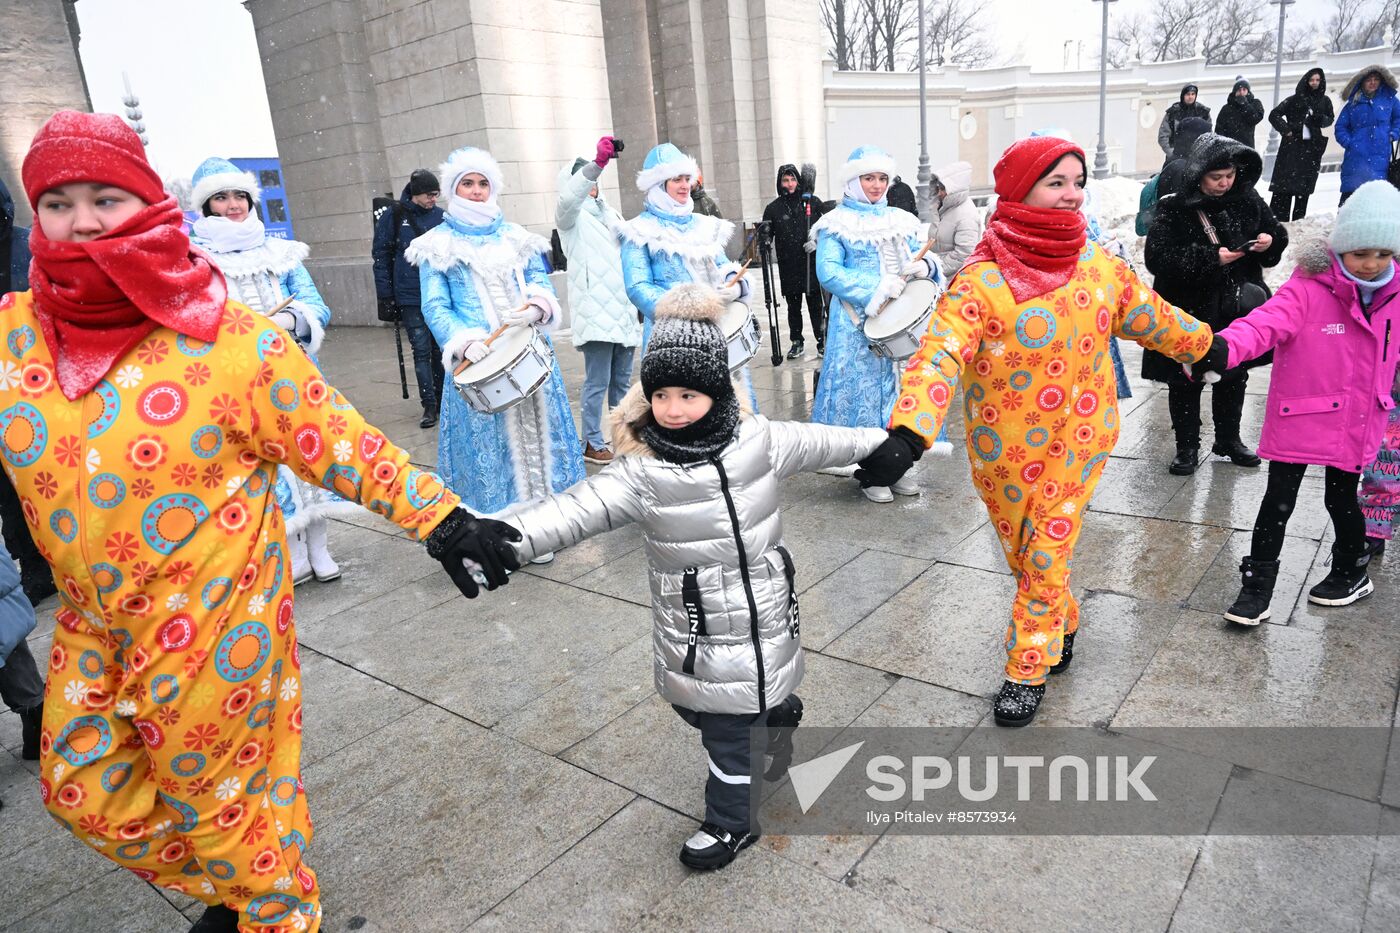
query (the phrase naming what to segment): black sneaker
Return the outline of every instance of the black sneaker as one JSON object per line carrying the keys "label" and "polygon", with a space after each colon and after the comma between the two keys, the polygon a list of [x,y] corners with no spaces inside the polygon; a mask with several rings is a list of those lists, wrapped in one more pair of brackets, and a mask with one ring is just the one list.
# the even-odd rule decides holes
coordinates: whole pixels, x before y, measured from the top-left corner
{"label": "black sneaker", "polygon": [[735,835],[710,822],[704,822],[694,834],[684,843],[679,856],[681,862],[687,866],[699,870],[715,870],[724,867],[734,860],[739,852],[749,847],[761,837],[757,831]]}
{"label": "black sneaker", "polygon": [[42,729],[42,703],[19,712],[22,729],[22,759],[29,761],[40,760],[40,741]]}
{"label": "black sneaker", "polygon": [[765,779],[771,782],[780,779],[787,771],[791,763],[793,751],[793,733],[800,723],[803,713],[803,704],[800,698],[793,694],[771,710],[767,723],[769,731],[769,739],[767,753],[772,760],[764,775]]}
{"label": "black sneaker", "polygon": [[787,360],[794,360],[799,359],[805,354],[805,344],[801,339],[792,343],[789,350],[786,355]]}
{"label": "black sneaker", "polygon": [[824,356],[825,346],[825,341],[824,337],[817,337],[816,342],[817,353]]}
{"label": "black sneaker", "polygon": [[1001,726],[1018,727],[1028,725],[1034,718],[1046,690],[1046,685],[1026,685],[1005,680],[994,702],[994,716],[996,724]]}
{"label": "black sneaker", "polygon": [[189,928],[189,933],[238,933],[238,912],[222,905],[208,906],[202,916]]}
{"label": "black sneaker", "polygon": [[438,411],[425,409],[420,420],[419,426],[423,429],[431,428],[437,424],[439,419]]}
{"label": "black sneaker", "polygon": [[1349,605],[1372,594],[1375,589],[1365,570],[1371,558],[1369,551],[1363,550],[1360,554],[1340,552],[1334,544],[1332,554],[1332,568],[1327,577],[1309,591],[1308,601],[1318,605],[1339,607]]}
{"label": "black sneaker", "polygon": [[1261,458],[1238,438],[1221,440],[1218,437],[1212,446],[1212,453],[1229,458],[1236,465],[1246,467],[1258,467],[1262,462]]}
{"label": "black sneaker", "polygon": [[1241,561],[1240,569],[1242,580],[1241,589],[1234,602],[1224,614],[1226,620],[1242,625],[1256,626],[1270,617],[1270,604],[1280,564],[1280,561],[1259,561],[1247,556]]}
{"label": "black sneaker", "polygon": [[1178,447],[1175,457],[1169,467],[1169,474],[1184,476],[1193,474],[1196,470],[1199,458],[1199,448]]}
{"label": "black sneaker", "polygon": [[1049,668],[1049,674],[1060,674],[1065,672],[1070,665],[1073,657],[1073,648],[1076,632],[1065,634],[1063,641],[1060,659],[1055,665]]}

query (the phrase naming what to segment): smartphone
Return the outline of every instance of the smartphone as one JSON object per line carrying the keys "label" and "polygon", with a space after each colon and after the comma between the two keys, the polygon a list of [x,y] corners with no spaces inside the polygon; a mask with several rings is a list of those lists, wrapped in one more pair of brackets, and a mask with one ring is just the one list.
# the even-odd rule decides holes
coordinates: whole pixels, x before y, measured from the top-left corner
{"label": "smartphone", "polygon": [[1241,244],[1241,245],[1229,247],[1230,250],[1234,252],[1246,252],[1257,243],[1257,239],[1251,239]]}

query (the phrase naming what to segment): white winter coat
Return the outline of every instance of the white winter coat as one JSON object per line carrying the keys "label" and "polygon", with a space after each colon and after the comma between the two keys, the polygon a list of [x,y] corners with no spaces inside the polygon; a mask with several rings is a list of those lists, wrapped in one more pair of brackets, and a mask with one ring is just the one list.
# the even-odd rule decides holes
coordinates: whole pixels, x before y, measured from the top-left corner
{"label": "white winter coat", "polygon": [[597,181],[587,175],[590,163],[574,174],[567,166],[559,174],[555,224],[567,259],[568,300],[571,316],[572,342],[576,347],[588,342],[603,342],[635,347],[641,343],[642,327],[627,294],[621,266],[619,243],[610,226],[621,221],[620,215],[600,197],[592,198],[589,193]]}
{"label": "white winter coat", "polygon": [[779,483],[797,473],[848,464],[870,455],[887,437],[885,430],[771,421],[745,410],[734,438],[715,458],[686,466],[659,459],[636,432],[650,409],[639,385],[635,384],[612,414],[615,460],[599,473],[557,495],[515,507],[502,517],[520,529],[522,560],[555,550],[636,521],[644,533],[652,596],[655,683],[661,697],[672,704],[702,712],[754,714],[781,702],[799,685],[803,675],[792,560],[783,545]]}
{"label": "white winter coat", "polygon": [[972,167],[969,162],[955,162],[938,171],[938,177],[947,193],[937,212],[935,250],[946,279],[951,280],[972,252],[982,235],[982,225],[979,210],[970,198]]}

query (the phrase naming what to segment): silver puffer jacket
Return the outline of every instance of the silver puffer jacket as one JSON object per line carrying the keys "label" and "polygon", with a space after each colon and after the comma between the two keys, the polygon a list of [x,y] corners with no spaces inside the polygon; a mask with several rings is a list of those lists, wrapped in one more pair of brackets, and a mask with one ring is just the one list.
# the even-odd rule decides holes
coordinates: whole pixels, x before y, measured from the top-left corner
{"label": "silver puffer jacket", "polygon": [[738,714],[759,712],[785,699],[801,682],[803,670],[792,560],[782,542],[779,482],[801,472],[849,464],[872,453],[887,437],[885,430],[771,421],[745,411],[734,440],[714,459],[687,466],[662,461],[638,436],[639,420],[649,415],[649,405],[636,384],[612,414],[615,460],[599,473],[557,495],[515,507],[502,517],[521,529],[523,560],[579,542],[590,536],[637,521],[643,528],[649,567],[654,623],[655,684],[666,701],[696,711]]}

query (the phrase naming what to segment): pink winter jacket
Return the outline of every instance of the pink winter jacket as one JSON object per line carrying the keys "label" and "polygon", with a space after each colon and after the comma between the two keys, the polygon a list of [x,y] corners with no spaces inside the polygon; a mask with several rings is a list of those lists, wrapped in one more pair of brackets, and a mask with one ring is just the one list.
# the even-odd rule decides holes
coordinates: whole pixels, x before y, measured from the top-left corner
{"label": "pink winter jacket", "polygon": [[1299,263],[1292,276],[1267,303],[1217,333],[1228,343],[1230,368],[1275,349],[1265,419],[1257,453],[1266,459],[1334,467],[1357,473],[1377,455],[1389,412],[1395,405],[1391,394],[1400,346],[1400,270],[1374,296],[1368,321],[1354,286],[1324,242],[1304,245],[1297,253]]}

